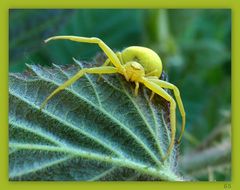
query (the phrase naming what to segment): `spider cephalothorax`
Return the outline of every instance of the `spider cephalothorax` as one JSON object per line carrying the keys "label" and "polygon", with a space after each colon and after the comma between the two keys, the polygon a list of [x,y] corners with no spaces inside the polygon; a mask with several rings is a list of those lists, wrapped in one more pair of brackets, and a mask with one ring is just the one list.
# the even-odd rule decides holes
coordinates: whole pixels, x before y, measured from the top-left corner
{"label": "spider cephalothorax", "polygon": [[156,93],[165,99],[170,103],[170,117],[171,139],[169,147],[165,156],[163,160],[167,159],[173,148],[176,131],[176,105],[175,101],[164,89],[169,89],[173,90],[182,118],[182,126],[180,136],[178,140],[179,142],[184,131],[185,123],[185,113],[184,109],[178,88],[172,84],[168,82],[158,79],[161,75],[162,71],[162,63],[160,58],[155,52],[148,48],[136,46],[132,46],[125,49],[121,52],[114,53],[103,41],[98,38],[92,37],[92,38],[72,36],[55,36],[47,39],[45,42],[52,40],[64,39],[79,42],[91,43],[98,44],[100,48],[104,51],[108,58],[102,66],[98,67],[89,68],[85,68],[79,71],[72,77],[60,86],[50,94],[42,104],[40,108],[42,109],[51,98],[60,91],[64,89],[72,84],[86,73],[95,74],[109,74],[118,73],[124,75],[125,79],[128,81],[134,82],[136,84],[135,91],[135,95],[138,95],[139,83],[143,84],[152,91],[151,100],[155,92]]}

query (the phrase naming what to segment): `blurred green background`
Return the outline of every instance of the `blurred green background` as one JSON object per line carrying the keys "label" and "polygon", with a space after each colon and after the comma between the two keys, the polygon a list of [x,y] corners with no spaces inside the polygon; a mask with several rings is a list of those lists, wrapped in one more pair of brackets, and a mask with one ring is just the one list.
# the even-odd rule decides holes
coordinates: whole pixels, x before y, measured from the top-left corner
{"label": "blurred green background", "polygon": [[[76,43],[69,41],[56,41],[44,45],[43,40],[54,35],[71,35],[91,37],[99,37],[114,50],[119,50],[132,45],[137,45],[149,47],[158,53],[162,59],[164,70],[168,75],[168,80],[179,88],[185,107],[187,119],[186,131],[180,149],[179,162],[183,174],[197,180],[231,180],[231,151],[223,149],[228,155],[216,155],[216,147],[222,147],[225,142],[229,143],[231,148],[231,68],[231,11],[227,9],[204,10],[196,9],[151,9],[147,10],[139,9],[91,9],[65,10],[61,9],[44,10],[38,9],[34,10],[12,9],[9,13],[9,72],[23,72],[26,68],[25,63],[32,64],[50,65],[54,63],[60,65],[73,63],[72,57],[84,61],[92,61],[100,49],[93,45]],[[198,168],[186,166],[185,162],[193,154],[201,159],[198,163],[204,162]],[[212,159],[204,159],[206,152]],[[181,120],[178,114],[178,121],[180,127]]]}

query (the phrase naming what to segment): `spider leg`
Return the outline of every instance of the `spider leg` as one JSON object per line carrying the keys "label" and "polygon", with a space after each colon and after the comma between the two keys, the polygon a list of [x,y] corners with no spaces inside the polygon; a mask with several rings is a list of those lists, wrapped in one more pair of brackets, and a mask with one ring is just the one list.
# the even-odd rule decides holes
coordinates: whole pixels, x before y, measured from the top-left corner
{"label": "spider leg", "polygon": [[109,66],[110,64],[110,59],[108,58],[104,63],[102,66]]}
{"label": "spider leg", "polygon": [[182,125],[180,135],[178,140],[178,144],[179,143],[182,137],[185,127],[186,118],[185,113],[184,107],[181,99],[180,93],[177,87],[174,85],[168,82],[157,79],[148,79],[151,81],[157,84],[161,87],[163,88],[167,88],[173,90],[175,96],[179,109],[182,119]]}
{"label": "spider leg", "polygon": [[107,56],[115,67],[118,68],[119,71],[124,73],[125,72],[123,67],[120,61],[115,53],[100,39],[95,37],[88,38],[88,37],[69,36],[68,36],[54,36],[45,40],[45,44],[46,43],[52,40],[69,40],[78,42],[89,43],[98,44],[98,45],[103,51]]}
{"label": "spider leg", "polygon": [[152,100],[155,94],[152,90],[152,92],[150,98],[150,102]]}
{"label": "spider leg", "polygon": [[135,82],[135,86],[136,84],[135,89],[135,96],[139,95],[138,94],[139,86],[139,82]]}
{"label": "spider leg", "polygon": [[165,99],[169,102],[170,102],[170,118],[171,136],[171,140],[166,154],[163,160],[167,159],[171,152],[173,148],[174,144],[175,137],[176,131],[176,104],[173,98],[157,84],[153,82],[147,78],[143,78],[141,82],[148,88]]}
{"label": "spider leg", "polygon": [[150,77],[156,78],[158,77],[152,76],[157,70],[158,69],[156,69],[150,72],[145,74],[145,76],[149,77],[148,76]]}
{"label": "spider leg", "polygon": [[[151,76],[153,72],[157,71],[155,70],[145,75],[148,79],[157,79],[159,78],[155,76]],[[150,99],[151,102],[155,94],[152,90],[152,92],[149,99]],[[149,77],[149,75],[150,75],[150,76]]]}
{"label": "spider leg", "polygon": [[116,54],[119,59],[121,63],[124,63],[121,52],[116,52]]}
{"label": "spider leg", "polygon": [[[107,66],[110,64],[110,59],[108,58],[104,63],[102,66],[102,67]],[[101,74],[99,74],[99,76],[97,80],[98,82],[100,80],[101,76]]]}
{"label": "spider leg", "polygon": [[72,77],[57,88],[46,98],[42,104],[41,103],[40,109],[43,109],[49,100],[55,95],[62,90],[63,90],[69,86],[71,85],[85,74],[87,73],[96,74],[109,74],[116,73],[118,72],[116,68],[111,66],[102,66],[102,67],[84,68],[79,71]]}
{"label": "spider leg", "polygon": [[[116,54],[121,63],[124,64],[124,62],[121,52],[116,52]],[[127,70],[123,69],[123,73],[122,73],[127,81],[129,81],[128,74],[127,76],[126,71]]]}

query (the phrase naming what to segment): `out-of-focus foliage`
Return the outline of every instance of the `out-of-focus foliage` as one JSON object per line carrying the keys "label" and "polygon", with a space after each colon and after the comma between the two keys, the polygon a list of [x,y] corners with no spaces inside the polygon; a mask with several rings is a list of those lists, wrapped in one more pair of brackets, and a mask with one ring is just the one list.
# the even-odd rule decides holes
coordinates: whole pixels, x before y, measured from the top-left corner
{"label": "out-of-focus foliage", "polygon": [[[196,154],[199,153],[198,148],[208,139],[210,134],[220,126],[223,120],[227,121],[225,125],[230,126],[231,119],[227,119],[231,113],[230,111],[231,103],[231,10],[185,10],[181,9],[175,10],[130,10],[132,9],[124,10],[85,10],[10,10],[10,35],[9,47],[10,55],[10,72],[22,72],[25,68],[25,63],[42,64],[73,64],[72,57],[87,61],[92,59],[101,50],[94,45],[84,44],[80,44],[68,41],[55,41],[45,45],[42,41],[46,38],[53,35],[75,35],[91,37],[92,36],[99,37],[115,50],[120,50],[131,45],[139,45],[149,47],[155,50],[163,60],[164,68],[168,75],[169,81],[179,87],[186,110],[187,122],[186,130],[183,141],[180,147],[180,155],[187,155],[194,150]],[[220,174],[216,171],[206,173],[200,177],[196,175],[192,176],[197,179],[210,179],[209,174],[213,180],[229,180],[231,177],[229,170],[223,170],[224,172]],[[221,144],[223,140],[216,137],[210,145],[204,146],[204,150]],[[222,165],[230,164],[229,160],[220,164]],[[207,165],[210,171],[215,168]],[[229,141],[230,143],[230,136],[226,135]]]}
{"label": "out-of-focus foliage", "polygon": [[26,68],[25,63],[30,61],[41,64],[50,64],[53,62],[57,64],[73,64],[72,57],[85,61],[91,59],[100,49],[94,45],[90,45],[74,43],[68,41],[44,44],[43,40],[53,35],[62,35],[66,34],[71,35],[79,35],[89,37],[95,36],[101,38],[110,46],[118,50],[136,43],[140,45],[144,23],[142,23],[143,12],[139,10],[131,11],[133,10],[23,10],[12,10],[10,13],[10,43],[9,48],[11,57],[10,58],[10,71],[21,71]]}

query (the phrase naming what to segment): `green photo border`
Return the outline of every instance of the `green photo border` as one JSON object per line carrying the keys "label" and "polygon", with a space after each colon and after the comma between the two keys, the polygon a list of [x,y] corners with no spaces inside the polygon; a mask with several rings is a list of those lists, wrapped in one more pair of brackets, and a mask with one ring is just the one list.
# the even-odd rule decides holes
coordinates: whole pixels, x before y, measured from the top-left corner
{"label": "green photo border", "polygon": [[[219,190],[236,189],[240,189],[240,173],[239,175],[240,164],[239,160],[240,154],[240,148],[236,145],[240,145],[240,119],[238,111],[240,111],[238,107],[240,104],[240,85],[237,83],[240,82],[240,74],[237,72],[240,71],[240,53],[238,48],[240,40],[240,0],[180,0],[120,0],[116,1],[106,0],[51,0],[32,1],[28,0],[0,0],[0,63],[0,172],[0,190],[30,190],[55,189],[59,190],[68,188],[70,190],[84,189],[85,188],[89,190],[95,189],[114,190],[122,189],[126,190],[135,189],[142,190],[177,189],[192,190],[193,188],[196,190],[210,190],[214,189]],[[8,179],[8,62],[9,58],[8,51],[8,26],[9,9],[11,8],[80,8],[217,8],[226,8],[232,10],[232,84],[232,156],[232,182],[9,182]]]}

